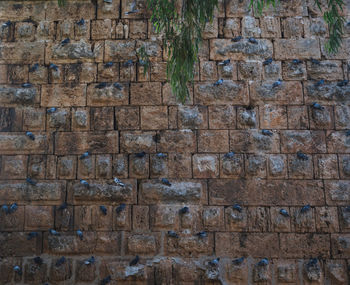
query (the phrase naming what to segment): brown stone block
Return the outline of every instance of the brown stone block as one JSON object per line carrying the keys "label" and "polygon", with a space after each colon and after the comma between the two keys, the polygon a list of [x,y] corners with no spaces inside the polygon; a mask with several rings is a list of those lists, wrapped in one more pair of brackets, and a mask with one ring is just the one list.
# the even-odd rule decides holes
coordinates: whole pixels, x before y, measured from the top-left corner
{"label": "brown stone block", "polygon": [[136,153],[144,151],[145,152],[155,152],[156,150],[156,143],[154,139],[154,137],[156,133],[155,132],[145,131],[132,131],[128,132],[124,131],[126,132],[121,132],[120,137],[120,146],[121,152],[125,153]]}
{"label": "brown stone block", "polygon": [[168,127],[168,113],[167,106],[142,106],[141,109],[141,128],[143,129],[150,130],[154,130],[167,129]]}
{"label": "brown stone block", "polygon": [[28,107],[30,108],[25,108],[23,111],[23,130],[30,131],[44,131],[45,129],[46,110],[43,108],[34,108]]}
{"label": "brown stone block", "polygon": [[28,88],[25,88],[18,85],[2,85],[0,88],[0,104],[4,107],[8,107],[31,106],[35,106],[39,104],[40,100],[40,92],[39,87],[32,86]]}
{"label": "brown stone block", "polygon": [[85,206],[74,206],[74,230],[89,231],[93,230],[94,226],[92,222],[92,210],[93,206],[87,206],[83,205]]}
{"label": "brown stone block", "polygon": [[[0,226],[0,230],[3,231],[23,231],[24,229],[24,223],[25,217],[24,206],[18,206],[17,210],[13,211],[15,212],[9,211],[11,212],[7,213],[4,211],[0,211],[0,219],[1,221]],[[9,209],[11,206],[9,203],[7,206]]]}
{"label": "brown stone block", "polygon": [[271,221],[270,223],[271,216],[270,211],[268,207],[249,207],[247,210],[248,230],[250,232],[270,232],[271,230]]}
{"label": "brown stone block", "polygon": [[57,258],[52,260],[50,271],[50,281],[54,281],[57,282],[61,281],[65,281],[69,280],[72,276],[72,259],[66,259],[66,261],[62,264],[58,266],[56,265],[60,258]]}
{"label": "brown stone block", "polygon": [[28,284],[39,284],[45,282],[47,279],[47,274],[48,264],[44,261],[46,260],[42,260],[42,264],[38,264],[33,260],[35,259],[29,259],[25,265],[24,276],[24,282]]}
{"label": "brown stone block", "polygon": [[98,0],[97,3],[97,18],[100,19],[117,19],[119,18],[120,2],[121,1],[113,1],[110,3],[106,2],[102,0]]}
{"label": "brown stone block", "polygon": [[307,234],[285,233],[280,233],[280,255],[286,258],[302,258],[300,257],[308,258],[309,256],[328,257],[330,256],[330,236],[327,234]]}
{"label": "brown stone block", "polygon": [[120,178],[127,178],[128,176],[128,155],[126,154],[118,154],[113,156],[112,175]]}
{"label": "brown stone block", "polygon": [[288,206],[292,204],[301,206],[306,204],[317,205],[324,205],[323,191],[321,181],[315,180],[301,180],[297,181],[287,180],[269,180],[251,179],[247,180],[219,179],[211,179],[209,182],[209,204],[214,205],[231,205],[235,203],[239,203],[245,205],[259,206],[266,205],[272,206],[283,205]]}
{"label": "brown stone block", "polygon": [[102,107],[100,108],[92,108],[90,109],[91,113],[91,129],[99,131],[104,130],[113,130],[114,128],[114,108],[112,107]]}
{"label": "brown stone block", "polygon": [[110,155],[97,155],[96,158],[95,166],[96,170],[96,178],[112,179],[112,156]]}
{"label": "brown stone block", "polygon": [[[109,62],[108,64],[104,63],[99,63],[98,65],[98,69],[99,71],[97,75],[98,77],[98,81],[101,82],[113,82],[118,81],[119,77],[119,63],[115,62]],[[111,64],[112,64],[112,66],[108,65]],[[95,92],[98,91],[97,89]]]}
{"label": "brown stone block", "polygon": [[317,82],[308,81],[304,85],[305,103],[309,104],[313,104],[313,102],[317,102],[324,105],[334,105],[334,102],[345,104],[349,104],[350,85],[338,86],[336,82],[326,82],[320,86],[316,84]]}
{"label": "brown stone block", "polygon": [[249,254],[254,257],[277,257],[279,252],[278,243],[278,235],[273,233],[233,233],[217,232],[215,235],[215,244],[216,254],[219,256],[244,256]]}
{"label": "brown stone block", "polygon": [[26,209],[26,215],[25,226],[26,230],[47,230],[53,227],[54,223],[54,211],[53,207],[49,206],[26,206],[25,211]]}
{"label": "brown stone block", "polygon": [[232,157],[228,155],[226,155],[220,154],[220,177],[223,178],[233,178],[244,177],[244,158],[242,154],[236,154]]}
{"label": "brown stone block", "polygon": [[63,46],[61,43],[49,43],[46,49],[45,62],[47,63],[51,62],[60,63],[70,63],[93,62],[103,62],[103,58],[104,42],[94,42],[94,45],[90,43],[83,39],[79,41],[71,41]]}
{"label": "brown stone block", "polygon": [[131,154],[130,156],[129,154],[129,177],[132,178],[148,178],[149,176],[149,155],[144,155],[143,157],[139,157],[135,154]]}
{"label": "brown stone block", "polygon": [[214,234],[209,232],[207,237],[200,237],[194,234],[180,235],[179,238],[175,238],[167,236],[165,242],[165,250],[167,255],[173,256],[194,257],[207,256],[213,254],[214,246]]}
{"label": "brown stone block", "polygon": [[214,178],[219,176],[219,156],[217,155],[216,155],[197,154],[193,155],[193,177],[196,178]]}
{"label": "brown stone block", "polygon": [[[121,12],[122,18],[130,19],[147,18],[149,15],[149,11],[146,10],[147,6],[147,2],[144,0],[136,0],[135,2],[131,0],[121,0],[122,11]],[[135,4],[135,8],[133,8],[137,11],[133,13],[127,13],[133,10],[132,9]]]}
{"label": "brown stone block", "polygon": [[313,179],[314,175],[313,163],[312,156],[307,156],[307,159],[301,159],[296,155],[288,155],[288,162],[289,178],[296,179]]}
{"label": "brown stone block", "polygon": [[55,84],[53,85],[42,85],[42,90],[41,105],[46,107],[50,107],[57,106],[55,107],[86,106],[86,84],[76,85],[63,85]]}
{"label": "brown stone block", "polygon": [[177,122],[180,129],[207,129],[208,127],[208,122],[207,107],[203,106],[189,106],[181,105],[178,107],[177,118],[178,122]]}
{"label": "brown stone block", "polygon": [[158,151],[163,152],[174,152],[187,153],[196,151],[196,137],[195,133],[191,130],[186,129],[184,130],[166,130],[160,132],[160,141],[158,145]]}
{"label": "brown stone block", "polygon": [[46,161],[46,156],[42,155],[31,155],[29,156],[28,167],[28,176],[35,179],[45,179]]}
{"label": "brown stone block", "polygon": [[230,58],[233,60],[259,60],[270,57],[272,56],[273,48],[272,42],[270,40],[262,39],[257,39],[257,44],[251,43],[247,39],[243,39],[237,42],[234,42],[229,39],[210,39],[210,60],[224,60]]}
{"label": "brown stone block", "polygon": [[125,106],[121,107],[115,107],[115,112],[116,126],[118,130],[129,130],[127,129],[133,130],[138,129],[140,128],[140,124],[139,107]]}
{"label": "brown stone block", "polygon": [[118,152],[118,132],[111,131],[107,132],[69,132],[58,132],[56,135],[56,148],[55,152],[60,155],[69,154],[81,154],[87,151],[91,153],[114,153]]}
{"label": "brown stone block", "polygon": [[27,163],[28,157],[24,155],[7,156],[3,155],[1,159],[1,173],[0,171],[1,178],[6,179],[22,179],[26,178]]}
{"label": "brown stone block", "polygon": [[169,173],[169,166],[168,168],[169,163],[169,159],[167,154],[163,154],[159,153],[157,154],[151,154],[150,157],[150,176],[151,178],[168,177]]}
{"label": "brown stone block", "polygon": [[339,178],[338,169],[338,160],[337,155],[333,154],[324,154],[322,155],[318,155],[314,156],[315,170],[315,176],[316,178],[327,179],[337,179]]}
{"label": "brown stone block", "polygon": [[192,167],[191,156],[186,153],[169,153],[168,155],[168,159],[169,177],[174,178],[192,178],[192,174],[191,169]]}
{"label": "brown stone block", "polygon": [[150,225],[149,224],[149,206],[144,206],[134,205],[132,208],[133,212],[132,217],[132,229],[134,232],[137,231],[145,231],[149,230]]}
{"label": "brown stone block", "polygon": [[[67,208],[63,209],[60,208],[60,206],[56,206],[55,209],[55,228],[59,231],[69,231],[73,230],[74,217],[73,212],[73,206],[67,206]],[[76,210],[79,207],[75,207]]]}
{"label": "brown stone block", "polygon": [[199,131],[198,142],[198,151],[201,152],[224,152],[224,153],[229,151],[229,135],[227,130],[201,130]]}
{"label": "brown stone block", "polygon": [[92,20],[91,23],[91,39],[95,40],[99,40],[110,39],[115,37],[115,22],[110,19],[106,19],[102,20]]}
{"label": "brown stone block", "polygon": [[104,60],[105,62],[114,61],[122,61],[126,59],[131,60],[137,60],[136,52],[135,47],[136,49],[136,41],[134,40],[117,40],[113,41],[109,40],[105,40],[105,51]]}
{"label": "brown stone block", "polygon": [[[104,232],[97,232],[96,242],[96,246],[94,252],[105,255],[107,254],[120,255],[122,240],[121,233],[119,232],[115,232],[108,231]],[[108,229],[111,230],[111,228]]]}
{"label": "brown stone block", "polygon": [[326,269],[325,271],[326,279],[330,280],[331,283],[338,285],[344,284],[348,283],[348,276],[346,271],[346,267],[345,260],[328,260],[326,263]]}
{"label": "brown stone block", "polygon": [[305,106],[287,106],[288,118],[288,128],[293,129],[308,129],[309,127],[309,123],[307,107]]}
{"label": "brown stone block", "polygon": [[242,131],[230,130],[230,150],[241,152],[254,152],[275,153],[279,153],[280,145],[280,141],[278,133],[273,132],[272,136],[268,136],[257,130],[250,130]]}
{"label": "brown stone block", "polygon": [[130,103],[133,105],[160,105],[161,103],[161,83],[159,82],[144,82],[142,83],[132,83],[130,89]]}
{"label": "brown stone block", "polygon": [[47,114],[47,129],[59,131],[70,131],[71,125],[71,113],[70,108],[61,108],[50,114]]}
{"label": "brown stone block", "polygon": [[81,261],[76,261],[75,271],[76,279],[79,282],[93,282],[96,278],[96,264],[92,264],[86,265],[84,262],[84,260],[79,260]]}
{"label": "brown stone block", "polygon": [[44,233],[44,237],[43,252],[57,255],[72,254],[86,254],[93,253],[96,247],[97,239],[97,233],[93,232],[83,231],[83,237],[82,241],[77,235],[76,232],[62,232],[58,235],[53,235],[48,233]]}
{"label": "brown stone block", "polygon": [[[128,204],[124,209],[120,210],[120,207],[123,205],[121,203],[119,206],[113,207],[113,229],[116,230],[126,230],[130,231],[132,223],[131,225],[132,209],[131,211],[132,205],[128,206]],[[146,215],[143,219],[144,219],[148,218],[147,217]],[[149,222],[144,220],[142,220],[147,223]],[[140,217],[134,217],[137,219]]]}
{"label": "brown stone block", "polygon": [[[319,43],[317,39],[276,39],[274,43],[275,53],[275,57],[280,60],[295,59],[293,58],[302,59],[307,59],[311,58],[320,59],[321,56]],[[288,52],[285,51],[288,50]]]}
{"label": "brown stone block", "polygon": [[196,104],[207,105],[214,105],[237,104],[244,105],[248,104],[248,93],[247,88],[245,84],[241,82],[228,80],[224,80],[222,84],[218,86],[214,86],[213,83],[196,83],[194,86],[194,100]]}
{"label": "brown stone block", "polygon": [[332,234],[331,237],[332,252],[332,256],[335,258],[349,258],[350,254],[350,234]]}
{"label": "brown stone block", "polygon": [[140,198],[140,203],[145,204],[154,204],[160,201],[170,204],[187,202],[193,204],[200,204],[201,202],[205,203],[206,199],[206,185],[202,181],[194,180],[170,180],[171,186],[164,185],[158,180],[145,180],[141,182],[139,192]]}
{"label": "brown stone block", "polygon": [[46,154],[52,152],[51,135],[47,133],[33,133],[35,137],[34,141],[27,136],[23,133],[16,133],[14,132],[10,133],[0,133],[0,154],[30,154],[34,153],[39,154]]}
{"label": "brown stone block", "polygon": [[281,132],[281,148],[283,153],[295,153],[301,151],[307,153],[314,153],[319,152],[323,153],[326,152],[326,142],[325,133],[322,131],[306,131],[308,130],[301,131],[287,130]]}
{"label": "brown stone block", "polygon": [[73,181],[69,183],[68,188],[68,202],[74,202],[75,205],[79,205],[96,204],[96,202],[104,203],[107,205],[117,205],[121,203],[127,203],[131,204],[136,202],[136,180],[127,179],[129,180],[123,180],[124,186],[119,185],[111,181],[88,181],[89,187],[81,184],[79,181]]}
{"label": "brown stone block", "polygon": [[47,4],[46,13],[46,20],[57,21],[67,19],[79,20],[82,18],[87,19],[91,19],[95,18],[95,8],[94,4],[88,1],[80,1],[76,2],[71,2],[67,3],[64,7],[59,7],[57,2],[49,2],[45,4]]}
{"label": "brown stone block", "polygon": [[338,217],[337,208],[335,207],[317,207],[315,208],[316,216],[316,228],[317,232],[331,233],[335,232],[339,232],[339,228]]}
{"label": "brown stone block", "polygon": [[0,46],[1,54],[0,63],[13,64],[31,64],[37,62],[41,64],[44,63],[44,55],[45,43],[41,42],[17,42],[15,43],[1,43]]}
{"label": "brown stone block", "polygon": [[2,180],[0,184],[0,204],[2,203],[15,202],[19,204],[24,204],[28,203],[33,204],[45,203],[47,205],[54,205],[61,204],[65,195],[65,188],[66,186],[64,181],[38,181],[35,186],[30,184],[23,181],[17,181],[13,180],[9,181]]}
{"label": "brown stone block", "polygon": [[282,106],[269,105],[265,105],[260,107],[260,118],[261,122],[260,124],[261,128],[268,129],[287,129],[287,112],[286,107]]}
{"label": "brown stone block", "polygon": [[328,152],[333,153],[350,153],[350,137],[348,136],[346,131],[328,131],[327,134],[326,139]]}
{"label": "brown stone block", "polygon": [[207,206],[203,207],[202,217],[204,229],[210,231],[219,231],[224,230],[224,209],[223,207],[211,206]]}
{"label": "brown stone block", "polygon": [[346,180],[326,180],[325,183],[325,193],[326,197],[327,205],[348,205],[348,203],[350,199],[350,181]]}
{"label": "brown stone block", "polygon": [[236,110],[234,106],[226,106],[222,105],[224,106],[209,106],[208,110],[209,114],[209,128],[212,129],[235,129],[236,127]]}
{"label": "brown stone block", "polygon": [[250,93],[252,101],[259,104],[265,103],[284,104],[292,104],[290,105],[299,104],[303,102],[303,95],[302,86],[300,82],[292,82],[288,81],[282,82],[280,86],[274,87],[274,81],[264,81],[262,82],[253,82],[250,86]]}
{"label": "brown stone block", "polygon": [[57,174],[59,179],[74,179],[76,178],[77,160],[76,156],[60,156],[59,158],[58,156],[57,169]]}
{"label": "brown stone block", "polygon": [[158,254],[160,249],[160,233],[139,234],[135,234],[130,232],[126,232],[125,234],[126,246],[126,251],[127,255],[149,255],[153,256]]}
{"label": "brown stone block", "polygon": [[175,231],[179,229],[179,213],[178,213],[181,206],[175,205],[152,205],[154,206],[150,206],[150,220],[151,230],[154,231],[167,230],[171,230]]}
{"label": "brown stone block", "polygon": [[98,85],[88,85],[87,92],[87,105],[96,106],[104,106],[112,104],[113,105],[121,105],[128,104],[129,98],[129,84],[121,84],[121,87],[116,87],[112,84],[100,89]]}
{"label": "brown stone block", "polygon": [[[272,207],[270,208],[271,218],[271,228],[273,232],[290,232],[291,230],[291,219],[290,214],[289,207],[283,207],[285,208],[277,207]],[[286,216],[282,215],[280,211],[283,210],[287,211],[288,215],[289,216]]]}
{"label": "brown stone block", "polygon": [[40,253],[41,247],[42,237],[40,233],[38,237],[33,238],[29,240],[27,238],[27,234],[23,232],[2,232],[0,235],[0,250],[3,256],[13,256],[11,257],[20,256],[29,256]]}

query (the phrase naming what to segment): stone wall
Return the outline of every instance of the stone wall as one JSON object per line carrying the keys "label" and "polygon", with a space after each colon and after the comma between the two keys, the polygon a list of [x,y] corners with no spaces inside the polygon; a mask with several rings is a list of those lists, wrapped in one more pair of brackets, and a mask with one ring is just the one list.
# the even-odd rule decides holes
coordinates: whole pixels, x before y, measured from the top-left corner
{"label": "stone wall", "polygon": [[[249,10],[249,1],[221,1],[215,19],[206,29],[191,95],[184,105],[177,103],[166,81],[166,54],[148,20],[143,1],[137,0],[137,13],[127,15],[133,0],[98,1],[70,1],[65,8],[58,8],[56,1],[0,1],[0,204],[4,205],[0,211],[0,283],[51,284],[211,284],[348,284],[350,256],[350,86],[347,82],[350,68],[350,21],[346,25],[343,46],[337,54],[330,56],[323,50],[328,29],[314,5],[301,0],[284,1],[275,10],[270,9],[259,18]],[[144,67],[137,62],[137,50],[144,45],[152,63],[150,71],[144,74]],[[140,258],[138,265],[128,266],[136,255]],[[221,78],[224,84],[216,86],[212,84]],[[349,0],[343,15],[349,15]],[[231,59],[225,66],[221,60]],[[123,184],[113,181],[116,176]],[[87,261],[93,255],[96,261]]]}

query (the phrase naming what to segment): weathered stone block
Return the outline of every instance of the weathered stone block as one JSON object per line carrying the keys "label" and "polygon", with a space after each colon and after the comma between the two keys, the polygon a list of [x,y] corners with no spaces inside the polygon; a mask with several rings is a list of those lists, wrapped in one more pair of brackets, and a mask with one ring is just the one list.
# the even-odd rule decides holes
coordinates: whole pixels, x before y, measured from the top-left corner
{"label": "weathered stone block", "polygon": [[56,146],[55,152],[60,155],[69,154],[81,154],[87,151],[94,153],[114,153],[118,152],[118,133],[113,131],[101,133],[102,132],[61,132],[57,133],[55,140]]}
{"label": "weathered stone block", "polygon": [[79,181],[75,181],[71,182],[68,186],[68,196],[70,200],[76,204],[80,204],[84,205],[89,204],[93,204],[97,202],[102,202],[115,205],[115,204],[126,203],[135,203],[136,199],[136,180],[123,180],[126,186],[121,186],[111,181],[89,181],[89,187],[82,185]]}
{"label": "weathered stone block", "polygon": [[29,88],[24,88],[20,86],[16,86],[2,85],[0,88],[0,102],[3,107],[7,106],[10,107],[15,106],[13,107],[24,106],[30,106],[37,105],[40,101],[40,95],[39,90],[37,87],[33,86]]}
{"label": "weathered stone block", "polygon": [[50,85],[42,85],[41,105],[45,107],[59,107],[82,106],[86,106],[86,84],[81,84],[77,85],[73,84],[64,85],[58,84],[54,84]]}
{"label": "weathered stone block", "polygon": [[[311,57],[317,59],[321,58],[320,48],[318,40],[314,39],[276,39],[274,43],[275,58],[279,60],[285,60],[297,58],[300,59],[307,59]],[[288,52],[285,51],[288,50]]]}
{"label": "weathered stone block", "polygon": [[202,182],[194,180],[183,180],[185,181],[177,180],[170,180],[171,186],[164,185],[158,180],[149,180],[147,181],[143,181],[140,186],[140,192],[139,192],[141,204],[151,204],[158,203],[157,201],[165,202],[169,204],[187,202],[185,203],[198,204],[205,201],[206,191],[205,193],[206,187]]}
{"label": "weathered stone block", "polygon": [[34,141],[29,138],[23,133],[17,133],[13,132],[11,133],[0,133],[0,154],[30,154],[34,153],[37,154],[46,154],[52,152],[51,135],[47,133],[34,133],[35,139]]}
{"label": "weathered stone block", "polygon": [[258,152],[256,151],[267,153],[279,153],[280,145],[280,141],[278,133],[273,132],[272,136],[263,135],[260,131],[256,130],[248,130],[244,131],[234,130],[230,130],[230,149],[239,152]]}
{"label": "weathered stone block", "polygon": [[243,39],[238,42],[233,42],[229,39],[211,39],[210,42],[210,60],[224,60],[230,58],[233,60],[259,60],[271,57],[273,52],[273,46],[270,40],[262,39],[257,39],[258,44],[250,43],[247,39]]}
{"label": "weathered stone block", "polygon": [[126,132],[121,132],[120,139],[120,147],[122,152],[125,153],[138,153],[143,151],[148,152],[156,152],[156,143],[154,139],[154,137],[156,133],[155,132],[145,131],[132,131],[128,132],[124,131]]}
{"label": "weathered stone block", "polygon": [[263,204],[272,206],[283,205],[287,206],[291,204],[298,205],[303,205],[307,204],[314,205],[324,205],[323,191],[321,181],[299,180],[269,180],[251,179],[247,180],[229,179],[211,179],[208,184],[209,190],[209,205],[231,205],[235,203],[239,203],[245,205],[258,206]]}
{"label": "weathered stone block", "polygon": [[75,42],[71,41],[72,42],[62,45],[60,42],[59,44],[49,43],[46,49],[47,52],[46,57],[46,61],[50,62],[61,63],[99,62],[103,62],[103,42],[97,42],[93,45],[87,42],[83,38],[79,42]]}

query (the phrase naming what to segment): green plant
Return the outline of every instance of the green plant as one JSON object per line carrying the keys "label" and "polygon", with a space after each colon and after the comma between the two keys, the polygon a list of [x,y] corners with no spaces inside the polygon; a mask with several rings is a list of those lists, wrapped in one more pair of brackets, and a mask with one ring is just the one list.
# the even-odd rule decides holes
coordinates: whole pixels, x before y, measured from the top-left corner
{"label": "green plant", "polygon": [[[195,71],[195,64],[198,60],[198,53],[200,44],[202,40],[202,33],[207,23],[212,22],[214,11],[218,4],[218,0],[147,0],[147,7],[152,12],[150,19],[156,32],[162,34],[163,43],[163,47],[167,49],[167,78],[170,83],[172,91],[183,104],[189,95],[188,84],[193,82]],[[345,19],[340,13],[344,4],[343,0],[327,0],[327,8],[324,14],[324,19],[329,27],[329,39],[326,44],[326,48],[329,53],[334,53],[338,51],[341,44]],[[272,5],[274,8],[279,2],[279,0],[250,0],[250,6],[260,15],[265,7]],[[143,46],[138,54],[140,63],[144,65],[145,74],[151,63],[150,62]],[[320,0],[314,0],[321,12],[322,6]],[[67,0],[58,0],[59,5],[64,5]]]}
{"label": "green plant", "polygon": [[199,46],[202,40],[202,33],[207,23],[212,21],[215,7],[218,5],[218,0],[183,0],[182,2],[174,0],[148,0],[147,3],[152,14],[150,19],[154,26],[156,32],[163,34],[163,46],[167,48],[168,61],[167,68],[167,78],[170,83],[172,91],[181,102],[185,102],[189,94],[186,83],[193,82],[195,64],[198,57]]}
{"label": "green plant", "polygon": [[[329,40],[327,41],[325,46],[329,54],[337,53],[341,44],[343,33],[343,29],[345,22],[345,18],[342,16],[340,14],[345,4],[344,4],[343,0],[327,0],[327,6],[326,11],[324,11],[323,17],[328,26],[329,30]],[[270,6],[276,7],[280,0],[251,0],[250,6],[260,15],[265,7]],[[322,3],[318,0],[314,0],[318,8],[321,12],[323,11],[322,7]]]}

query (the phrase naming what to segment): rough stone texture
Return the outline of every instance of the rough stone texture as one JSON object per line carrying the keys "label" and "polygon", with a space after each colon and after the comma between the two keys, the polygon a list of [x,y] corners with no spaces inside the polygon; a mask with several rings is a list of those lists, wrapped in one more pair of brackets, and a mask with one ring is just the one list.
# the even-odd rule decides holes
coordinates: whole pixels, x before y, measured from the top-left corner
{"label": "rough stone texture", "polygon": [[[56,1],[0,1],[0,284],[105,284],[111,278],[110,284],[216,284],[349,284],[350,259],[350,84],[345,81],[350,79],[350,25],[346,24],[342,46],[337,54],[329,55],[323,47],[330,31],[313,1],[300,0],[282,1],[258,14],[249,9],[250,0],[219,0],[213,21],[206,25],[195,68],[194,83],[189,85],[189,96],[184,103],[177,101],[166,79],[166,62],[168,55],[149,18],[145,0],[71,0],[60,8]],[[152,62],[147,73],[139,62],[139,52],[143,45]],[[348,2],[342,14],[349,21]],[[92,255],[97,260],[92,264],[84,264]],[[135,265],[130,264],[137,254],[141,260]],[[269,260],[268,265],[258,265],[263,257]],[[22,274],[13,270],[16,265],[20,267]],[[220,257],[217,265],[210,260]],[[32,131],[34,140],[25,134]],[[221,78],[223,84],[213,84]],[[77,230],[84,232],[81,239]]]}

